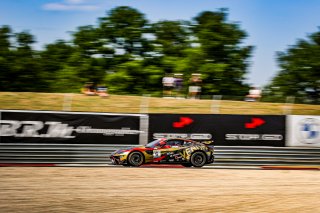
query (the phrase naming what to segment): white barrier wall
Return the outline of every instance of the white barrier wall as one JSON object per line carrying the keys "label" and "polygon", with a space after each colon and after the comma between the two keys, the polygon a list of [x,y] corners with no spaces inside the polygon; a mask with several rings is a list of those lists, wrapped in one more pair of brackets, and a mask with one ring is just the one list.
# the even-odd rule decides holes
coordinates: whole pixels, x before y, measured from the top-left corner
{"label": "white barrier wall", "polygon": [[295,146],[316,147],[320,147],[320,116],[298,115],[290,115],[288,116],[287,117],[287,135],[286,146]]}

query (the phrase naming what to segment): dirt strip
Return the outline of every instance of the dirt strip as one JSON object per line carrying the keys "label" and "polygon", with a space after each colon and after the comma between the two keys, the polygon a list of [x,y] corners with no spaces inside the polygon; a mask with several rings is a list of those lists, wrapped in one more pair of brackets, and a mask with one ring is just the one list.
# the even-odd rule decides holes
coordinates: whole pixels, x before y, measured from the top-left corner
{"label": "dirt strip", "polygon": [[211,212],[305,212],[320,213],[320,172],[315,170],[252,170],[212,169],[156,168],[86,168],[80,167],[72,168],[50,167],[0,167],[0,212]]}

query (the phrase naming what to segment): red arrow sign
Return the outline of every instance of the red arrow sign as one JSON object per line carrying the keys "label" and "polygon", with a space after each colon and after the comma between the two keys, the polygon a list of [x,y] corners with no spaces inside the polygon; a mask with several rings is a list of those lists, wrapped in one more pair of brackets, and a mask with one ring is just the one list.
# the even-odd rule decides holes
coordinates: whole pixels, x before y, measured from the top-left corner
{"label": "red arrow sign", "polygon": [[180,117],[180,121],[176,122],[173,122],[173,127],[178,128],[182,128],[186,126],[191,124],[192,122],[193,124],[193,120],[191,118],[187,117]]}
{"label": "red arrow sign", "polygon": [[256,128],[259,126],[263,125],[265,122],[263,119],[259,118],[252,118],[251,121],[251,123],[245,123],[245,128],[251,129]]}

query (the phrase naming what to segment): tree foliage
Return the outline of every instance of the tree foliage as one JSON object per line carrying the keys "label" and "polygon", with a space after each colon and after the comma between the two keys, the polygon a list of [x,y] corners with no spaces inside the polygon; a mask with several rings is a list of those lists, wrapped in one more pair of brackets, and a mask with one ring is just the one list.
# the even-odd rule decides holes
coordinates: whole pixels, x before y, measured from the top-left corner
{"label": "tree foliage", "polygon": [[279,52],[277,56],[278,62],[281,69],[279,73],[273,78],[271,82],[267,87],[270,96],[285,96],[306,97],[311,101],[315,102],[319,101],[320,97],[320,63],[319,59],[320,55],[320,32],[316,32],[307,37],[309,39],[302,39],[298,40],[296,44],[292,46],[287,50],[283,52]]}
{"label": "tree foliage", "polygon": [[238,24],[227,21],[228,11],[223,9],[214,12],[206,11],[199,14],[191,21],[176,21],[164,20],[154,23],[150,23],[142,12],[130,7],[122,6],[109,10],[104,17],[99,17],[97,25],[81,26],[74,32],[72,40],[67,42],[62,40],[46,45],[42,51],[36,51],[31,48],[36,39],[28,32],[13,33],[9,26],[0,27],[0,70],[1,90],[27,91],[66,92],[77,92],[84,83],[89,81],[98,84],[105,84],[112,93],[141,94],[149,93],[160,94],[162,90],[161,80],[165,73],[182,73],[186,83],[189,79],[192,73],[201,73],[203,77],[203,94],[244,95],[248,88],[244,81],[244,77],[247,72],[248,60],[252,52],[252,46],[243,46],[243,41],[247,36],[245,31],[241,29]]}
{"label": "tree foliage", "polygon": [[183,25],[184,23],[180,21],[161,21],[152,25],[150,31],[154,34],[155,38],[153,42],[154,45],[159,45],[160,49],[159,53],[164,55],[167,56],[172,56],[183,57],[184,55],[182,51],[188,47],[188,29]]}
{"label": "tree foliage", "polygon": [[198,40],[203,57],[207,63],[199,64],[199,70],[205,74],[204,84],[205,83],[204,93],[211,93],[233,95],[242,95],[247,91],[248,87],[243,83],[245,79],[244,77],[247,71],[248,63],[248,58],[249,58],[253,48],[252,46],[241,46],[242,42],[247,37],[245,31],[241,30],[237,24],[227,22],[227,17],[226,8],[216,12],[206,11],[201,13],[196,17],[194,19],[194,24],[191,26],[195,36]]}
{"label": "tree foliage", "polygon": [[12,67],[11,58],[12,58],[10,48],[11,46],[10,41],[10,37],[12,36],[10,27],[8,26],[4,26],[0,28],[0,82],[1,82],[0,86],[0,90],[6,90],[8,86],[10,83],[11,65]]}

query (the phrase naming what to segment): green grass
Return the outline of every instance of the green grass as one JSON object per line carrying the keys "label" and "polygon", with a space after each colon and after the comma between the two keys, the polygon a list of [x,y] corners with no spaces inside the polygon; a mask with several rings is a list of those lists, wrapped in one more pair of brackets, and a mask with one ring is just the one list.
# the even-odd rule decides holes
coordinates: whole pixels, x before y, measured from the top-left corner
{"label": "green grass", "polygon": [[[239,101],[222,101],[202,100],[180,99],[156,98],[150,97],[113,95],[108,98],[103,98],[96,96],[87,96],[80,94],[46,93],[12,92],[0,92],[1,109],[39,110],[54,110],[58,111],[69,110],[73,111],[96,112],[132,113],[148,112],[149,113],[181,113],[222,114],[262,114],[275,115],[284,114],[307,115],[320,115],[320,105],[295,104],[289,105],[282,103],[249,102]],[[145,106],[148,106],[147,111]],[[143,106],[141,112],[141,106]]]}

